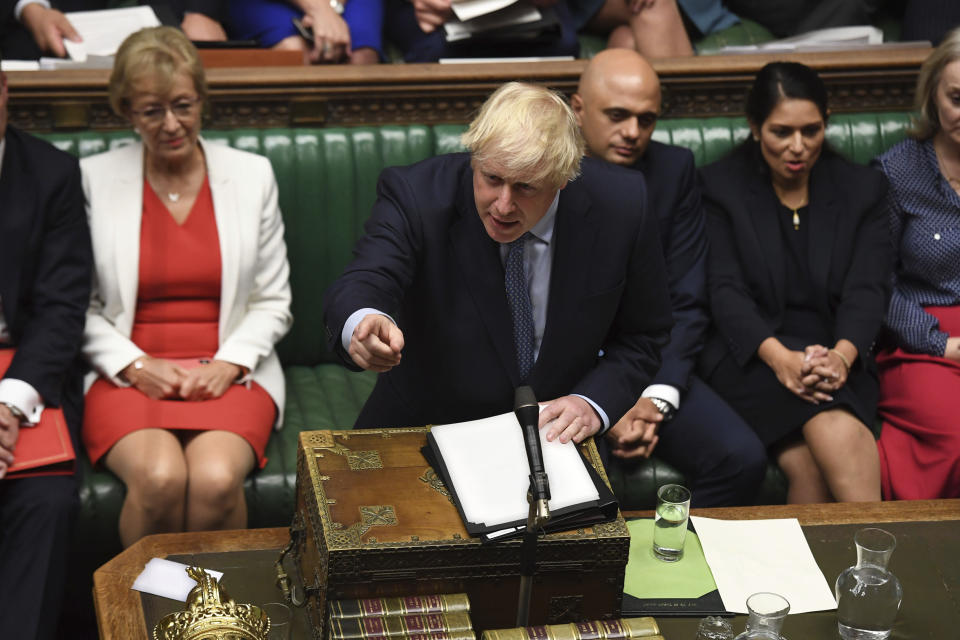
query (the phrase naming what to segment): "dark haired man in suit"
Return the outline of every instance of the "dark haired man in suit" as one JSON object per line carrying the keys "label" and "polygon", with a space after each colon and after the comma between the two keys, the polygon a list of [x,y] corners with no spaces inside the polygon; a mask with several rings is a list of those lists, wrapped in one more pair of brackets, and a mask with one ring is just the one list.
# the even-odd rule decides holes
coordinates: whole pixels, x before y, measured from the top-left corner
{"label": "dark haired man in suit", "polygon": [[539,416],[547,438],[579,442],[614,424],[635,401],[634,389],[644,386],[659,366],[659,351],[668,336],[670,317],[664,267],[652,217],[646,213],[644,181],[625,169],[582,157],[583,146],[572,111],[561,97],[539,86],[509,82],[488,99],[462,139],[470,153],[438,156],[407,167],[386,169],[380,176],[377,200],[353,261],[326,294],[325,319],[331,345],[348,364],[382,372],[356,423],[362,427],[403,427],[471,420],[512,410],[515,386],[527,383],[548,405]]}
{"label": "dark haired man in suit", "polygon": [[692,488],[692,503],[701,507],[752,503],[764,474],[766,459],[765,448],[749,426],[711,389],[693,373],[709,321],[706,309],[706,241],[704,215],[697,186],[693,155],[687,149],[650,140],[661,108],[660,82],[654,70],[642,56],[628,49],[608,49],[595,56],[585,70],[571,103],[586,141],[588,155],[642,172],[648,187],[648,211],[657,218],[659,237],[665,258],[674,323],[669,344],[662,351],[663,362],[651,384],[635,389],[640,397],[632,409],[606,434],[611,455],[624,459],[649,457],[655,446],[659,456],[683,472]]}
{"label": "dark haired man in suit", "polygon": [[81,377],[73,366],[80,347],[89,295],[92,257],[77,160],[48,144],[7,126],[8,79],[0,72],[0,349],[16,349],[12,362],[0,381],[0,627],[3,637],[34,640],[54,637],[64,584],[69,535],[76,508],[76,483],[73,476],[44,476],[16,479],[5,477],[8,469],[17,459],[19,434],[36,423],[45,407],[62,407],[76,450],[82,411]]}

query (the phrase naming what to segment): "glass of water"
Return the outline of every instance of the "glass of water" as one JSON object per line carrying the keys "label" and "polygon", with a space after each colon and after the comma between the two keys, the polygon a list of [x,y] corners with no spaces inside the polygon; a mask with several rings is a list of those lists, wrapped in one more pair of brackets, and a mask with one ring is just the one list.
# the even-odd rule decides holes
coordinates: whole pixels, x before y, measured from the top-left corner
{"label": "glass of water", "polygon": [[653,553],[657,559],[667,562],[675,562],[682,558],[689,511],[691,494],[687,488],[676,484],[669,484],[661,487],[657,492],[658,499],[656,511],[653,544]]}

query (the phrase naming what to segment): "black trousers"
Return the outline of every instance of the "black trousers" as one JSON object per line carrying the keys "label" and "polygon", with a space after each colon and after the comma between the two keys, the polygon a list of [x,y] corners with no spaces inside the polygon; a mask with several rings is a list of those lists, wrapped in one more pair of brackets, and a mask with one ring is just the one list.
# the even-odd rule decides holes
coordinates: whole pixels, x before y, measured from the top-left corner
{"label": "black trousers", "polygon": [[73,476],[45,476],[18,480],[0,479],[0,618],[3,637],[20,640],[47,640],[55,637],[64,588],[71,531],[79,505],[76,480]]}

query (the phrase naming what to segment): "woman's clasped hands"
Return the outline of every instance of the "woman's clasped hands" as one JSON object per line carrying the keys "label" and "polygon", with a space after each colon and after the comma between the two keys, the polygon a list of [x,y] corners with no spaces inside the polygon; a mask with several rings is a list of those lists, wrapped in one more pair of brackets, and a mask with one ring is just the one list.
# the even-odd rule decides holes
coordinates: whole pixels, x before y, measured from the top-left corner
{"label": "woman's clasped hands", "polygon": [[167,359],[144,356],[134,361],[122,371],[122,376],[133,386],[152,399],[178,399],[190,401],[199,401],[218,398],[224,394],[229,387],[246,373],[243,368],[235,364],[220,360],[215,360],[190,368],[186,368],[175,362]]}

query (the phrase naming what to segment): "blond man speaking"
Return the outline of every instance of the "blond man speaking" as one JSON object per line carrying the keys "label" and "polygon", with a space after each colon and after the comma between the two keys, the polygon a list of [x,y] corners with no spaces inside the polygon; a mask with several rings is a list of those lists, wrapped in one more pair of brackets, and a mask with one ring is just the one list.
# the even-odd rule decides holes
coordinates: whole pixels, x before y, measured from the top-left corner
{"label": "blond man speaking", "polygon": [[382,372],[357,421],[357,427],[401,427],[475,419],[512,410],[515,386],[531,385],[540,401],[550,401],[540,417],[548,439],[581,441],[613,425],[635,403],[637,390],[647,384],[660,365],[659,351],[668,338],[671,320],[664,265],[653,218],[644,211],[645,185],[635,172],[582,157],[583,146],[573,112],[563,99],[542,87],[510,82],[489,98],[462,138],[470,153],[443,155],[407,167],[386,169],[380,177],[377,200],[352,262],[326,294],[325,321],[331,344],[349,365]]}

